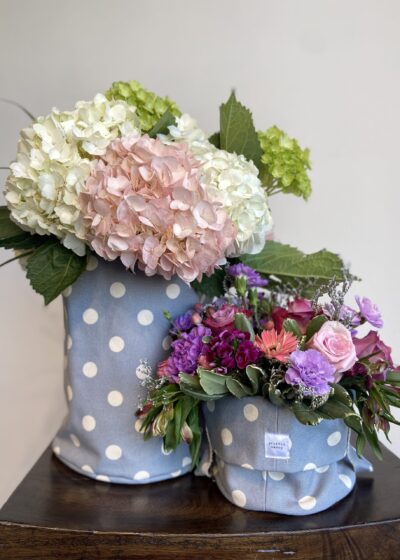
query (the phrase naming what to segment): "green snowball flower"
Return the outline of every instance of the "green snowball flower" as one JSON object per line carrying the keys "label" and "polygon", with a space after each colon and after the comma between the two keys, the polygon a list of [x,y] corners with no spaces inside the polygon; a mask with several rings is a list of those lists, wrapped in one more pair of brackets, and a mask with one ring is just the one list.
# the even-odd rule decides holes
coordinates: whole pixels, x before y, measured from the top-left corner
{"label": "green snowball flower", "polygon": [[309,157],[309,150],[301,148],[296,139],[289,137],[286,133],[275,126],[264,132],[257,132],[262,150],[260,177],[267,190],[268,194],[273,194],[277,192],[289,193],[303,197],[306,201],[312,192],[311,183],[307,173],[311,168]]}
{"label": "green snowball flower", "polygon": [[109,100],[124,100],[130,105],[136,106],[136,111],[141,123],[141,128],[143,132],[149,132],[165,112],[169,110],[174,116],[179,117],[181,113],[176,104],[167,97],[163,98],[157,96],[156,94],[145,89],[139,82],[133,80],[128,82],[119,81],[113,83],[111,87],[105,94]]}

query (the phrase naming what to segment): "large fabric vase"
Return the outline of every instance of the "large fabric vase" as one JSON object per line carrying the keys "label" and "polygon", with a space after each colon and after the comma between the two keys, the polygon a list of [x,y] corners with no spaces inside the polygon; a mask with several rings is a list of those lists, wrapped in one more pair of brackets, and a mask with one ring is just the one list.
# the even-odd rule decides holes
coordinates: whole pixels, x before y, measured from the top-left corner
{"label": "large fabric vase", "polygon": [[341,419],[333,420],[323,420],[318,426],[307,426],[300,423],[288,407],[277,407],[261,396],[239,399],[228,397],[208,402],[203,406],[209,449],[204,449],[198,473],[213,476],[218,487],[225,497],[237,506],[252,510],[265,511],[298,516],[315,513],[327,509],[350,493],[356,483],[356,473],[372,471],[372,466],[367,460],[358,458],[354,449],[350,444],[349,430]]}
{"label": "large fabric vase", "polygon": [[174,317],[190,309],[197,300],[195,292],[178,278],[168,281],[158,276],[148,277],[140,272],[134,274],[127,272],[119,262],[106,262],[91,256],[87,270],[64,295],[65,338],[65,388],[69,409],[68,416],[53,442],[53,451],[66,465],[84,475],[101,481],[129,484],[142,484],[173,478],[192,470],[189,448],[184,444],[171,453],[166,452],[159,437],[144,441],[140,428],[140,422],[135,415],[140,400],[148,392],[142,383],[146,373],[144,361],[155,371],[158,362],[167,357],[170,341],[168,334],[169,323],[162,313],[168,310]]}

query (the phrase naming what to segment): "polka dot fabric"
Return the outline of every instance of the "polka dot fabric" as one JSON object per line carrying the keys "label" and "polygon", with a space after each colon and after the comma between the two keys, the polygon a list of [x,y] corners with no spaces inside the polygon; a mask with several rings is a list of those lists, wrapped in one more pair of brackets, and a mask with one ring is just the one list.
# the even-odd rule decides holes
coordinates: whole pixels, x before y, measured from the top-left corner
{"label": "polka dot fabric", "polygon": [[167,356],[170,340],[168,336],[168,324],[163,315],[163,310],[169,310],[173,316],[186,312],[198,300],[193,290],[175,277],[170,283],[159,277],[147,277],[142,273],[131,274],[119,263],[110,263],[91,257],[87,271],[64,295],[64,312],[66,332],[65,391],[70,411],[53,444],[53,449],[58,458],[75,471],[99,481],[130,484],[149,483],[176,477],[192,470],[188,446],[182,445],[173,453],[164,453],[161,438],[154,438],[146,442],[139,431],[140,423],[135,414],[140,399],[147,392],[142,384],[144,376],[139,367],[141,360],[147,360],[153,371],[158,362]]}
{"label": "polka dot fabric", "polygon": [[[322,421],[318,426],[305,426],[298,422],[288,408],[274,406],[262,397],[252,397],[240,399],[228,397],[204,405],[203,410],[207,431],[208,445],[203,444],[203,451],[201,463],[195,474],[213,476],[219,488],[226,498],[236,505],[246,509],[292,515],[308,515],[327,509],[350,493],[356,481],[356,472],[369,472],[373,469],[366,459],[359,459],[349,443],[349,430],[341,420]],[[265,433],[285,435],[290,458],[267,458]]]}

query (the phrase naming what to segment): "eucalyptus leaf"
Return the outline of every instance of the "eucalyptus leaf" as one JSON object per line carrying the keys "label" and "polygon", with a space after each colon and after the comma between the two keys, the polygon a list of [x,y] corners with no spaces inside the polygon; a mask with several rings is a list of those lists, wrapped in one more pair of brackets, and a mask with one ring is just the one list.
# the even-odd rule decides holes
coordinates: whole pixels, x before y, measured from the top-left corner
{"label": "eucalyptus leaf", "polygon": [[33,253],[29,258],[27,264],[27,277],[30,281],[32,288],[44,297],[46,305],[56,298],[65,289],[76,281],[77,279],[85,270],[87,261],[86,257],[80,257],[70,250],[61,245],[59,241],[54,238],[50,238]]}
{"label": "eucalyptus leaf", "polygon": [[254,126],[251,112],[236,99],[235,93],[233,90],[227,102],[221,105],[220,110],[220,148],[229,152],[235,153],[239,155],[244,155],[246,159],[252,160],[258,168],[260,165],[262,152],[258,135]]}

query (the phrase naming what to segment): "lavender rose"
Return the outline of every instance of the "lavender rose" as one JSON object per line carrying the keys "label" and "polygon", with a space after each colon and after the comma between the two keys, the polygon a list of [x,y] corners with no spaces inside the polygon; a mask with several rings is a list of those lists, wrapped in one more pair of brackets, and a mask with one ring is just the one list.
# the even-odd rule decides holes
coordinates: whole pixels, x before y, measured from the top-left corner
{"label": "lavender rose", "polygon": [[308,344],[308,347],[317,350],[327,359],[329,363],[333,365],[335,370],[335,382],[339,382],[342,376],[341,374],[351,368],[357,360],[356,350],[349,330],[340,323],[336,321],[327,321],[322,326],[318,332],[312,337]]}
{"label": "lavender rose", "polygon": [[369,298],[357,296],[355,298],[361,313],[362,317],[374,327],[377,328],[383,328],[383,322],[381,314],[379,308]]}
{"label": "lavender rose", "polygon": [[290,357],[291,366],[287,371],[285,375],[285,380],[287,384],[302,386],[305,388],[304,395],[322,395],[328,393],[331,388],[329,383],[334,382],[335,367],[317,350],[311,349],[304,351],[297,350],[293,352]]}

